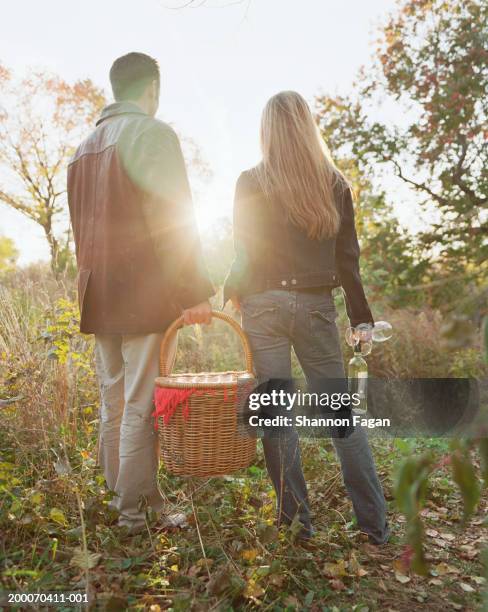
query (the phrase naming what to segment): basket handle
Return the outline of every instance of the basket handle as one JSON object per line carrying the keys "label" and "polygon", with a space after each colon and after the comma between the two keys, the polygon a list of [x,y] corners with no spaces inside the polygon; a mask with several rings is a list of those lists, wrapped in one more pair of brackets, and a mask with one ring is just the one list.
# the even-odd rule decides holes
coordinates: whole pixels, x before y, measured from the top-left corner
{"label": "basket handle", "polygon": [[[162,340],[160,348],[160,376],[170,376],[174,365],[177,343],[177,332],[183,325],[184,318],[180,315],[169,327],[166,331]],[[218,311],[211,311],[212,318],[220,319],[230,325],[240,338],[244,351],[246,366],[246,371],[252,374],[253,370],[252,352],[247,338],[241,327],[233,318],[226,314]]]}

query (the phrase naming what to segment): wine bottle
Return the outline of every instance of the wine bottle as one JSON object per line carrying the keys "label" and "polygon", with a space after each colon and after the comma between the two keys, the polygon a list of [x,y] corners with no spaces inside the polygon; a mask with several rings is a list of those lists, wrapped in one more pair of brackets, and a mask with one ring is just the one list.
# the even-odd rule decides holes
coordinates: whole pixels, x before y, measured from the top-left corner
{"label": "wine bottle", "polygon": [[351,402],[354,412],[359,415],[363,415],[367,413],[367,391],[368,369],[367,364],[361,353],[361,343],[357,342],[354,347],[354,355],[350,360],[348,366],[348,379],[349,393],[351,396]]}

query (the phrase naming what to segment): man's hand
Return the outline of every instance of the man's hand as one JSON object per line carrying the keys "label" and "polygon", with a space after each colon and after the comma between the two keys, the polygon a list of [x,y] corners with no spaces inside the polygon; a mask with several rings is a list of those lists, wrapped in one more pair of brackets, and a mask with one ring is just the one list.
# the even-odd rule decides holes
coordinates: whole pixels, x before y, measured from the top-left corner
{"label": "man's hand", "polygon": [[183,310],[184,323],[185,325],[198,324],[210,324],[212,317],[212,309],[210,304],[208,300],[190,308]]}

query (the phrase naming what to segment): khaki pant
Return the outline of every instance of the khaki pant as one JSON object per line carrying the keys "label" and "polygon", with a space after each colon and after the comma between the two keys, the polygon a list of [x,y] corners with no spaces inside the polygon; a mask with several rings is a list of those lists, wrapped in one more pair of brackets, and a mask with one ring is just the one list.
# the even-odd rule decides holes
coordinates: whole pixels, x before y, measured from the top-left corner
{"label": "khaki pant", "polygon": [[100,426],[100,463],[109,488],[118,495],[110,502],[120,512],[119,525],[131,528],[144,522],[146,505],[159,513],[163,507],[163,499],[157,483],[158,456],[157,451],[157,437],[152,416],[154,380],[158,373],[158,355],[162,335],[158,334],[143,335],[96,335],[96,363],[101,395]]}

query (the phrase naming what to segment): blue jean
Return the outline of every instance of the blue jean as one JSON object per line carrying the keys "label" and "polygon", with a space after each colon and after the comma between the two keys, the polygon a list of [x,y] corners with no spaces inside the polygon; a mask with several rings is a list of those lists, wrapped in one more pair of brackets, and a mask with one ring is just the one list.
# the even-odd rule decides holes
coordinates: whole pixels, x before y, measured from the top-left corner
{"label": "blue jean", "polygon": [[[292,375],[291,366],[291,350],[293,346],[310,388],[319,379],[344,379],[345,375],[337,327],[335,321],[337,314],[331,292],[315,293],[279,290],[269,290],[261,293],[246,296],[241,303],[243,327],[251,344],[256,372],[259,382],[275,379],[290,379]],[[359,528],[368,535],[372,542],[379,544],[387,540],[389,533],[386,517],[386,504],[365,431],[357,426],[352,434],[344,438],[332,438],[340,461],[344,483],[354,508]],[[302,470],[298,434],[294,428],[287,428],[279,435],[264,433],[263,446],[267,468],[277,496],[277,523],[290,524],[297,515],[303,526],[301,535],[307,538],[312,532],[307,488]]]}

